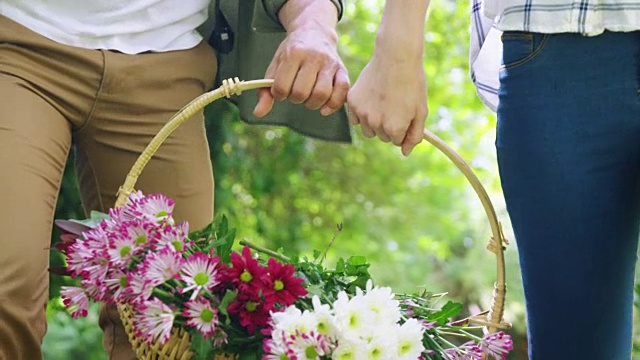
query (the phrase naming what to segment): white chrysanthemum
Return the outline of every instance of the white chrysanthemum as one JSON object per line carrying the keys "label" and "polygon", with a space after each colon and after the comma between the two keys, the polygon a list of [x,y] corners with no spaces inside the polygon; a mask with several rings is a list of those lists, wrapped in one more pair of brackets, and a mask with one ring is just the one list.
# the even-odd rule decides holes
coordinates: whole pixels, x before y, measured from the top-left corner
{"label": "white chrysanthemum", "polygon": [[332,354],[331,359],[336,360],[368,360],[367,348],[367,344],[363,341],[355,339],[351,340],[347,340],[345,339],[340,342]]}
{"label": "white chrysanthemum", "polygon": [[368,337],[376,325],[373,321],[374,317],[370,310],[367,308],[362,295],[358,294],[350,299],[345,292],[340,292],[337,299],[334,303],[334,310],[336,323],[340,333],[339,341],[345,339]]}
{"label": "white chrysanthemum", "polygon": [[281,312],[272,313],[272,325],[273,329],[271,333],[272,341],[272,347],[276,349],[280,348],[288,348],[285,342],[290,340],[290,338],[293,334],[300,333],[308,334],[312,332],[317,332],[317,328],[318,322],[315,314],[309,311],[301,312],[301,310],[292,305]]}
{"label": "white chrysanthemum", "polygon": [[367,343],[367,358],[374,360],[395,360],[397,352],[398,342],[397,334],[399,326],[398,324],[393,324],[390,326],[378,326],[373,330],[368,338],[364,339]]}
{"label": "white chrysanthemum", "polygon": [[387,345],[385,341],[371,341],[367,346],[367,353],[366,358],[372,360],[394,360],[396,352],[395,347],[391,347]]}
{"label": "white chrysanthemum", "polygon": [[371,289],[370,286],[371,282],[369,281],[367,285],[367,293],[363,296],[364,304],[369,311],[374,314],[374,319],[372,319],[376,324],[376,326],[391,326],[398,323],[400,319],[401,313],[399,301],[394,299],[394,295],[391,288],[387,287],[376,287]]}
{"label": "white chrysanthemum", "polygon": [[338,330],[334,315],[329,305],[321,303],[318,296],[314,296],[312,299],[312,303],[314,308],[314,312],[316,316],[317,324],[317,332],[322,335],[323,335],[332,340],[336,339]]}
{"label": "white chrysanthemum", "polygon": [[419,358],[421,354],[425,349],[423,345],[423,326],[414,318],[408,320],[398,328],[396,332],[397,336],[397,355],[396,359],[401,360],[414,360]]}
{"label": "white chrysanthemum", "polygon": [[272,313],[273,328],[275,329],[282,330],[289,334],[295,333],[297,331],[304,333],[308,333],[317,329],[317,321],[316,314],[308,311],[302,312],[293,305],[290,306],[283,312]]}

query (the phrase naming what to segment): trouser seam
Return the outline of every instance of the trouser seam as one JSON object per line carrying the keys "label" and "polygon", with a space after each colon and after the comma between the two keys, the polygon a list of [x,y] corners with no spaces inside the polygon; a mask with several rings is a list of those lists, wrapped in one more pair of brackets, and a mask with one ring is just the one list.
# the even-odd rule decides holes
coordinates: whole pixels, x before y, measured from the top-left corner
{"label": "trouser seam", "polygon": [[77,130],[78,133],[84,130],[90,123],[92,119],[98,104],[99,98],[105,86],[107,73],[107,58],[105,54],[104,50],[100,50],[100,52],[102,59],[103,66],[101,78],[100,83],[96,91],[93,103],[89,111],[85,120],[81,126]]}

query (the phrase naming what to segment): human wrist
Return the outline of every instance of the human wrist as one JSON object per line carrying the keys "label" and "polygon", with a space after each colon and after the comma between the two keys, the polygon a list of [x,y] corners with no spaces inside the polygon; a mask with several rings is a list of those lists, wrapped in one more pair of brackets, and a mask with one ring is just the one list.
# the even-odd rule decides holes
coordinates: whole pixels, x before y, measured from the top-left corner
{"label": "human wrist", "polygon": [[374,51],[374,55],[376,55],[404,62],[410,61],[413,62],[417,61],[422,62],[424,47],[424,34],[427,10],[429,5],[429,0],[396,0],[392,1],[387,1],[384,8],[381,22],[377,33]]}
{"label": "human wrist", "polygon": [[375,44],[373,54],[373,59],[385,59],[394,63],[401,63],[405,64],[410,63],[418,63],[422,64],[424,49],[424,43],[422,39],[413,39],[405,38],[392,34],[389,36],[379,31]]}
{"label": "human wrist", "polygon": [[318,30],[328,34],[334,34],[337,42],[337,36],[336,29],[338,18],[338,10],[333,2],[328,0],[288,0],[278,13],[278,16],[284,28],[289,32],[305,29],[311,29]]}

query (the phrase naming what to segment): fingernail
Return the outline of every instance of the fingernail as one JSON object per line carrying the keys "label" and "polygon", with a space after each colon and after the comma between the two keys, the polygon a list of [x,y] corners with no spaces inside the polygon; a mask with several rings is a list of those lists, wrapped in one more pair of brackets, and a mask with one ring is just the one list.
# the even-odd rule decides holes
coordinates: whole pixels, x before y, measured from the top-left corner
{"label": "fingernail", "polygon": [[322,108],[320,112],[321,112],[321,115],[326,116],[330,115],[333,111],[333,109],[325,106],[325,107]]}

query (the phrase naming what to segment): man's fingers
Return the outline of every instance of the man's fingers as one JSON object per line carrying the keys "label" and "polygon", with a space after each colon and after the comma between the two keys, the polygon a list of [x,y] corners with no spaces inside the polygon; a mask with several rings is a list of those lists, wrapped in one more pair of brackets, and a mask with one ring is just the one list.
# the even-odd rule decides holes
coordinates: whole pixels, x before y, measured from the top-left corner
{"label": "man's fingers", "polygon": [[314,110],[318,109],[326,103],[330,98],[334,89],[333,90],[334,75],[337,70],[333,67],[324,67],[318,75],[314,86],[309,97],[305,101],[305,106],[310,109]]}
{"label": "man's fingers", "polygon": [[300,69],[300,63],[289,61],[280,61],[278,64],[274,74],[274,83],[271,88],[271,93],[276,100],[285,100],[290,96],[296,76]]}
{"label": "man's fingers", "polygon": [[327,116],[331,114],[339,109],[343,106],[347,99],[347,95],[349,91],[350,83],[347,71],[342,67],[337,70],[333,79],[333,91],[328,101],[322,106],[321,113],[323,116]]}
{"label": "man's fingers", "polygon": [[258,90],[258,102],[254,110],[254,116],[260,118],[268,114],[272,110],[274,103],[274,99],[270,91],[270,89],[266,88],[262,88]]}
{"label": "man's fingers", "polygon": [[318,78],[318,69],[312,64],[304,63],[295,76],[290,94],[289,93],[288,98],[292,103],[299,104],[304,102],[310,97]]}

